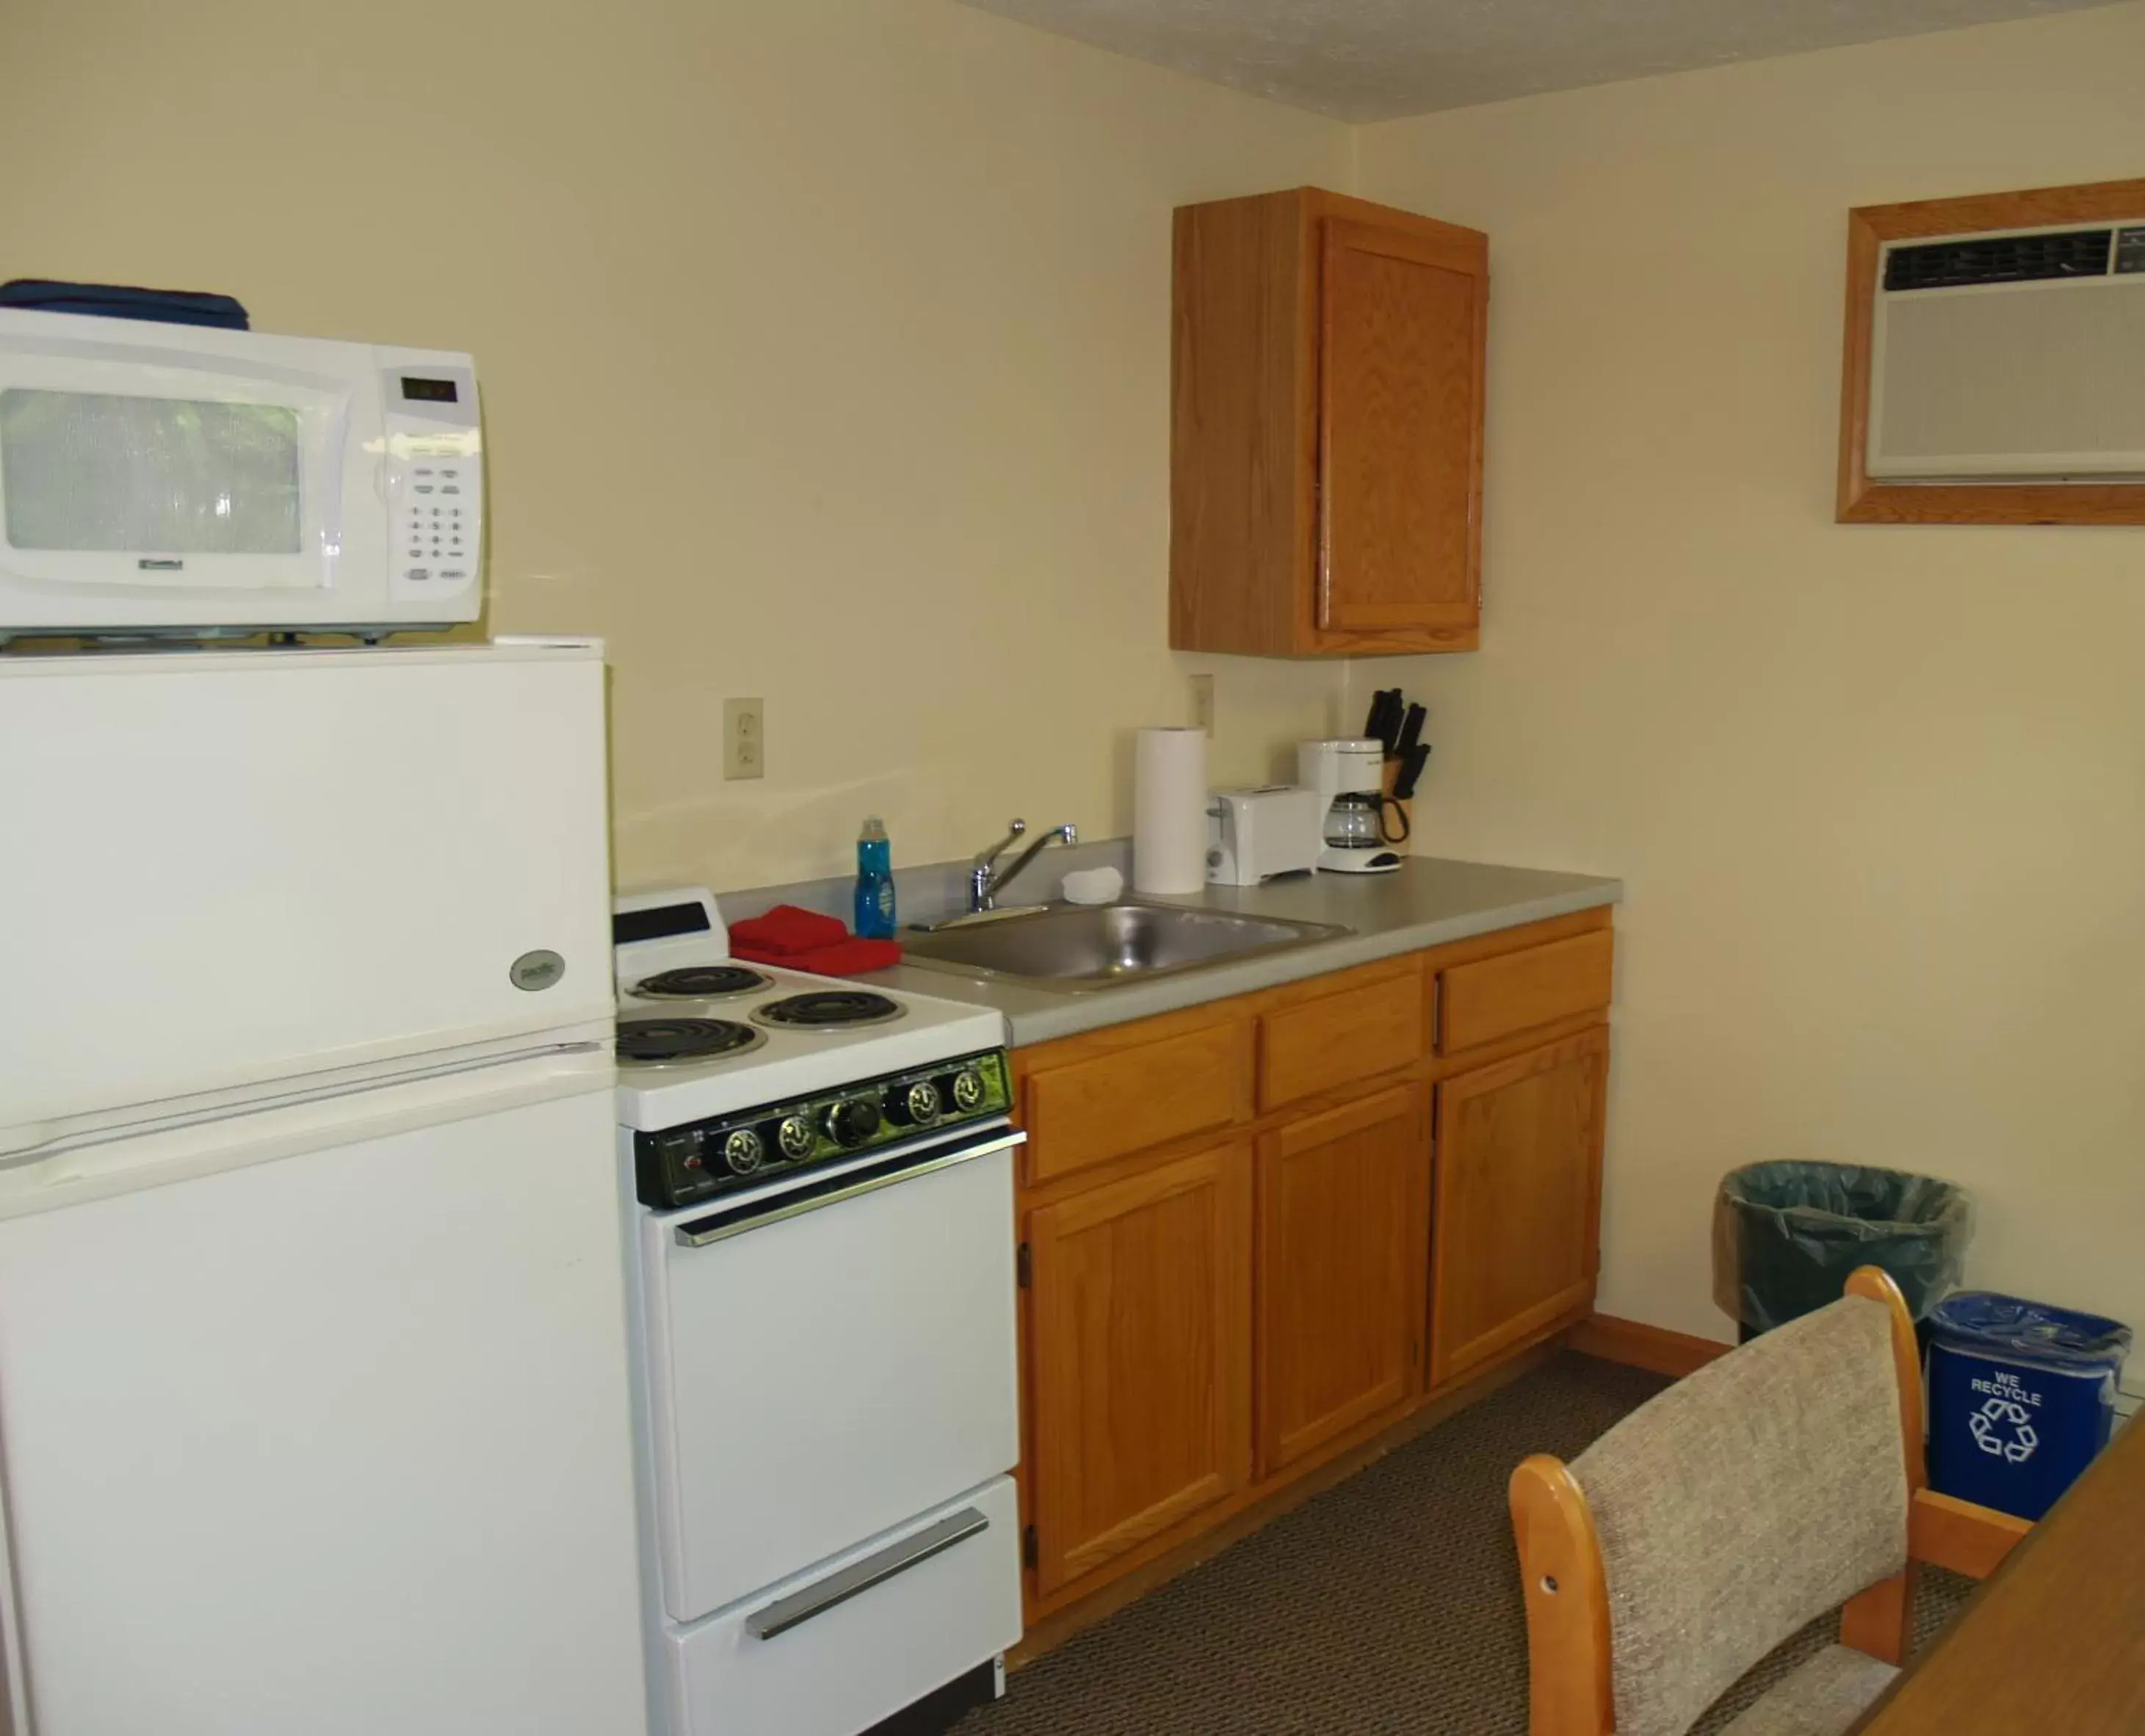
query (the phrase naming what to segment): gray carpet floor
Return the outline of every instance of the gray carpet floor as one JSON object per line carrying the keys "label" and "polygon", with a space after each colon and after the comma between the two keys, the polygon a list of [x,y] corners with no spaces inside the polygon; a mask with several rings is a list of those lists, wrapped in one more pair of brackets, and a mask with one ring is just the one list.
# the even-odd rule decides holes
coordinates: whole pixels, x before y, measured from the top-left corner
{"label": "gray carpet floor", "polygon": [[[1525,1620],[1503,1493],[1511,1467],[1535,1450],[1569,1458],[1666,1383],[1643,1372],[1566,1353],[1011,1676],[1005,1699],[964,1719],[957,1736],[1527,1736]],[[1717,1731],[1804,1655],[1836,1637],[1836,1623],[1818,1622],[1759,1664],[1698,1726],[1695,1736]],[[1957,1609],[1971,1586],[1953,1576],[1929,1571],[1921,1579],[1917,1614],[1925,1639]]]}

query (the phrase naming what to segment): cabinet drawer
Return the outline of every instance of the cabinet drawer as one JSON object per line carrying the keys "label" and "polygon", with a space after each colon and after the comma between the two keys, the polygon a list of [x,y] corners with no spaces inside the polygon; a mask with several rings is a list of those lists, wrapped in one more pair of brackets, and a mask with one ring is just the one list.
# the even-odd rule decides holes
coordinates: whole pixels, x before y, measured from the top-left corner
{"label": "cabinet drawer", "polygon": [[1371,981],[1280,1009],[1263,1018],[1261,1032],[1261,1107],[1267,1110],[1356,1080],[1371,1077],[1409,1064],[1426,1053],[1421,971],[1411,964]]}
{"label": "cabinet drawer", "polygon": [[1028,1075],[1023,1096],[1023,1122],[1031,1137],[1029,1178],[1032,1185],[1100,1162],[1248,1118],[1252,1109],[1252,1032],[1247,1022],[1232,1020],[1151,1038]]}
{"label": "cabinet drawer", "polygon": [[1611,998],[1612,934],[1603,930],[1447,969],[1441,978],[1439,1047],[1441,1053],[1454,1053],[1583,1012],[1607,1007]]}

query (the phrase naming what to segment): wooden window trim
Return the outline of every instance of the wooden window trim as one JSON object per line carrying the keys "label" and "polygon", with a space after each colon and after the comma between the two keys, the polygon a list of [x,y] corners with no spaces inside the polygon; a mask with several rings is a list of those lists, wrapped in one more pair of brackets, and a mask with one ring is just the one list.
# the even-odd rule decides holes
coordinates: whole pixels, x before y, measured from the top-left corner
{"label": "wooden window trim", "polygon": [[2042,525],[2145,525],[2145,484],[2075,484],[1892,485],[1872,483],[1865,471],[1874,296],[1881,243],[1912,237],[2106,221],[2145,212],[2145,178],[1855,208],[1849,215],[1837,521],[1858,524]]}

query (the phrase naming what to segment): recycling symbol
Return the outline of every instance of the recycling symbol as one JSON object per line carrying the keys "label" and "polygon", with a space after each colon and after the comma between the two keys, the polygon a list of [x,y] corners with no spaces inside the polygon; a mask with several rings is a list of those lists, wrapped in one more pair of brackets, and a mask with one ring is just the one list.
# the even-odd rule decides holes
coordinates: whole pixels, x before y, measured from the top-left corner
{"label": "recycling symbol", "polygon": [[2027,1406],[2014,1400],[1992,1396],[1968,1420],[1969,1431],[1980,1450],[2016,1465],[2029,1460],[2038,1445],[2038,1434],[2031,1424]]}

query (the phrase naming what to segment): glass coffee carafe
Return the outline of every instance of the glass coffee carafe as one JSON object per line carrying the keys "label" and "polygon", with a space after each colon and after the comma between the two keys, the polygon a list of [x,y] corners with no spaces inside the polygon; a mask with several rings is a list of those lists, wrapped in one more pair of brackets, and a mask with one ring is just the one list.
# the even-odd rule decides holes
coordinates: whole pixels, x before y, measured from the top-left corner
{"label": "glass coffee carafe", "polygon": [[1334,797],[1325,822],[1325,843],[1334,849],[1378,849],[1384,843],[1381,831],[1381,795],[1376,791],[1341,793]]}

